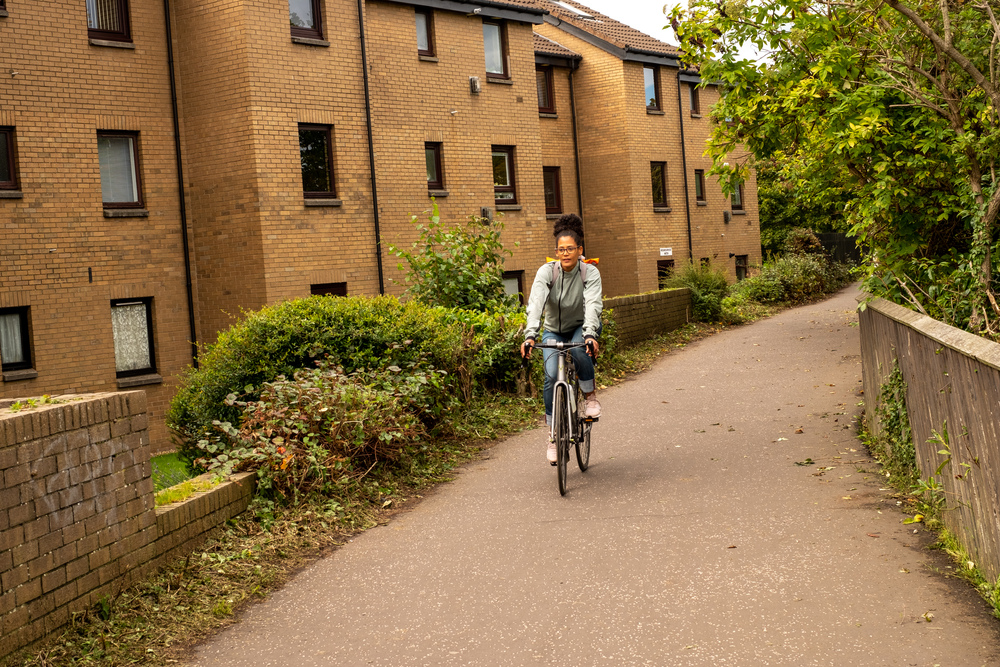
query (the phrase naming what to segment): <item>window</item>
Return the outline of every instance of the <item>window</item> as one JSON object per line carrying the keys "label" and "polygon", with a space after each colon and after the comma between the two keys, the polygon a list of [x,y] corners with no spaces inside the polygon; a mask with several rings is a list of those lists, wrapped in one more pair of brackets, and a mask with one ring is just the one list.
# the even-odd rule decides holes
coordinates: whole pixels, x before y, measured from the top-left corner
{"label": "window", "polygon": [[509,296],[517,296],[521,304],[524,305],[523,284],[523,271],[505,271],[503,274],[504,293]]}
{"label": "window", "polygon": [[425,155],[427,175],[427,185],[429,190],[440,190],[444,189],[443,176],[443,171],[441,157],[442,143],[428,142],[425,145]]}
{"label": "window", "polygon": [[336,283],[314,284],[310,286],[310,291],[311,295],[319,295],[345,297],[347,296],[347,282],[338,282]]}
{"label": "window", "polygon": [[510,146],[492,146],[492,159],[495,200],[495,204],[517,204],[514,175],[514,165],[513,158],[514,148]]}
{"label": "window", "polygon": [[667,199],[668,195],[666,176],[666,162],[651,162],[651,171],[652,193],[653,203],[654,207],[667,207],[668,203]]}
{"label": "window", "polygon": [[17,190],[18,186],[16,170],[14,134],[14,128],[10,127],[0,127],[0,190]]}
{"label": "window", "polygon": [[29,327],[29,307],[24,307],[0,309],[0,365],[3,372],[32,368]]}
{"label": "window", "polygon": [[417,41],[417,49],[419,55],[432,57],[435,55],[434,46],[433,23],[433,14],[431,9],[427,8],[415,8],[415,18]]}
{"label": "window", "polygon": [[743,199],[744,192],[742,183],[739,183],[736,187],[731,196],[731,207],[734,211],[736,210],[740,211],[744,210]]}
{"label": "window", "polygon": [[700,107],[700,97],[698,87],[693,83],[689,83],[689,99],[690,113],[693,115],[700,115],[701,112]]}
{"label": "window", "polygon": [[551,67],[540,66],[536,66],[536,84],[538,100],[538,107],[539,113],[556,113],[554,101],[553,80],[553,71]]}
{"label": "window", "polygon": [[105,208],[143,208],[143,203],[138,164],[137,133],[115,132],[98,132],[98,152],[103,204]]}
{"label": "window", "polygon": [[735,265],[737,281],[741,281],[748,277],[748,255],[737,255],[735,258]]}
{"label": "window", "polygon": [[153,337],[151,298],[119,299],[111,301],[111,312],[117,377],[121,378],[156,373]]}
{"label": "window", "polygon": [[660,100],[659,69],[656,67],[643,67],[644,77],[644,85],[646,105],[647,110],[653,111],[657,111],[661,110]]}
{"label": "window", "polygon": [[334,184],[332,142],[332,127],[324,125],[315,125],[299,124],[300,153],[304,198],[335,198],[336,194]]}
{"label": "window", "polygon": [[695,170],[694,175],[696,199],[697,202],[706,202],[707,200],[705,192],[704,171],[702,170]]}
{"label": "window", "polygon": [[505,27],[501,22],[483,22],[483,30],[486,70],[488,77],[508,79],[510,77],[507,62],[507,43]]}
{"label": "window", "polygon": [[657,260],[657,266],[658,288],[662,289],[666,286],[665,283],[674,276],[675,261],[671,259],[669,260]]}
{"label": "window", "polygon": [[131,42],[128,5],[127,0],[86,0],[86,4],[88,24],[88,36],[93,39]]}
{"label": "window", "polygon": [[560,214],[563,212],[561,198],[560,175],[560,167],[543,167],[543,182],[546,214]]}
{"label": "window", "polygon": [[322,38],[320,7],[320,0],[289,0],[290,22],[291,36],[318,39]]}

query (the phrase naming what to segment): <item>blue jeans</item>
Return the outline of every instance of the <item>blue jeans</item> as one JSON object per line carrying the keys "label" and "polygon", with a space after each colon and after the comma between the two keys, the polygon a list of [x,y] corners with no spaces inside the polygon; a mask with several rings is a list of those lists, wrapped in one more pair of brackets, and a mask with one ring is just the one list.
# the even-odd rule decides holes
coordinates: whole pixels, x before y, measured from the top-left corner
{"label": "blue jeans", "polygon": [[[545,377],[543,393],[547,425],[551,422],[554,384],[558,370],[558,351],[553,349],[543,349],[543,353]],[[594,379],[595,375],[593,361],[587,353],[585,346],[571,350],[575,365],[580,388],[585,394],[595,391]],[[558,334],[547,330],[542,333],[541,342],[545,344],[558,342],[569,343],[579,343],[584,341],[582,326],[567,334]]]}

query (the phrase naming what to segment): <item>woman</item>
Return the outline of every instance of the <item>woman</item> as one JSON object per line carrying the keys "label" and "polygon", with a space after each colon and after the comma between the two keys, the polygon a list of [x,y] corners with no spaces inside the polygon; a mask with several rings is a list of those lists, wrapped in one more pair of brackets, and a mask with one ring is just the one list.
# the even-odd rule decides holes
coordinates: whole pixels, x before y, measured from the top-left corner
{"label": "woman", "polygon": [[[601,330],[600,316],[602,309],[602,286],[600,274],[595,265],[587,265],[583,272],[583,222],[577,214],[566,214],[559,218],[554,226],[557,259],[541,266],[535,276],[527,307],[527,322],[524,341],[521,347],[522,357],[529,358],[539,331],[541,317],[544,311],[543,344],[558,342],[588,342],[588,348],[577,348],[572,350],[580,387],[586,397],[585,408],[587,417],[600,417],[601,407],[596,397],[593,360],[586,350],[595,358],[599,349],[597,339]],[[547,425],[551,423],[554,378],[557,372],[558,362],[555,350],[544,349],[544,399]],[[548,461],[555,466],[557,458],[555,443],[549,439],[547,453]]]}

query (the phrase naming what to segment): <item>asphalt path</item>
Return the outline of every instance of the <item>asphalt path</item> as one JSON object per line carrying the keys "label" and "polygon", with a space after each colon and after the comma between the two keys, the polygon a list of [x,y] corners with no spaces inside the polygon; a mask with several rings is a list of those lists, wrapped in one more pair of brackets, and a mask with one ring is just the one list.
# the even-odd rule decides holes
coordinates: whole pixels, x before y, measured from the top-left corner
{"label": "asphalt path", "polygon": [[927,548],[928,535],[907,525],[855,435],[854,421],[861,408],[861,364],[853,288],[823,302],[788,310],[770,319],[719,333],[663,356],[652,369],[600,394],[605,414],[594,429],[590,471],[570,470],[568,495],[560,498],[554,469],[545,462],[545,432],[539,428],[500,442],[448,483],[381,527],[368,531],[309,568],[214,639],[196,648],[190,664],[208,667],[231,665],[669,665],[979,666],[1000,664],[1000,627],[968,585],[947,576],[948,560]]}

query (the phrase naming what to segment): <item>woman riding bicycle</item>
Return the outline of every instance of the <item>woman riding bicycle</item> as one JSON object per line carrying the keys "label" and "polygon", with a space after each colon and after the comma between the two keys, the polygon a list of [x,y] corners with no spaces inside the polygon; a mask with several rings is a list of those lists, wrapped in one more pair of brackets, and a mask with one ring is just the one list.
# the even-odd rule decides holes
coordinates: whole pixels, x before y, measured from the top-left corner
{"label": "woman riding bicycle", "polygon": [[[596,418],[601,415],[601,407],[596,397],[592,356],[596,357],[599,348],[597,340],[601,327],[600,317],[602,310],[602,281],[596,266],[588,264],[583,271],[583,222],[577,214],[567,214],[560,217],[554,225],[554,236],[556,240],[556,260],[542,265],[536,273],[527,307],[527,322],[524,341],[521,347],[521,356],[528,358],[535,343],[540,326],[540,319],[544,310],[544,329],[541,343],[555,343],[588,342],[588,347],[571,350],[576,368],[580,387],[586,398],[585,408],[587,417]],[[556,350],[544,349],[543,354],[545,374],[544,399],[547,425],[551,423],[554,379],[557,372]],[[555,444],[550,438],[546,456],[552,465],[556,465],[557,455]]]}

